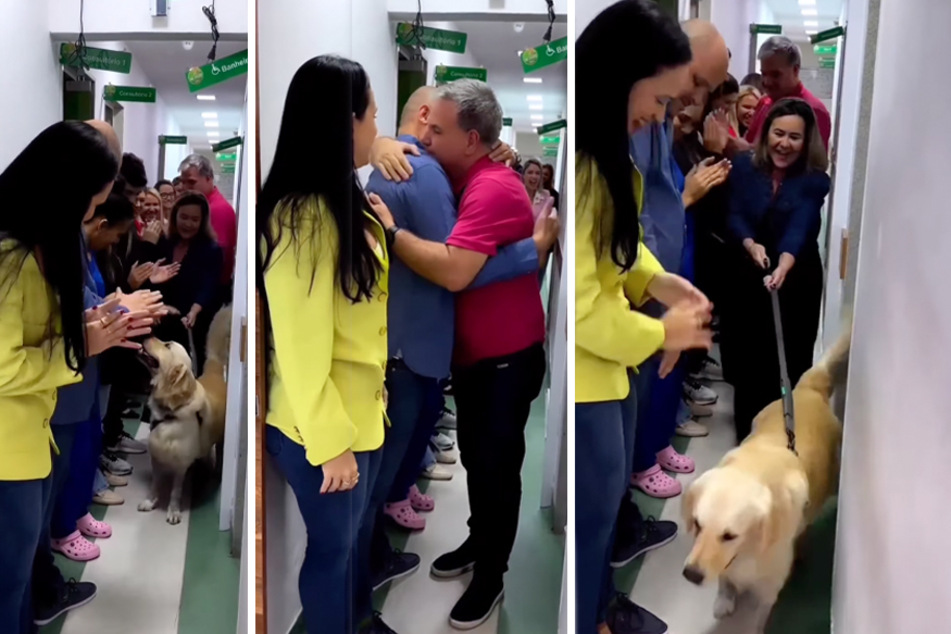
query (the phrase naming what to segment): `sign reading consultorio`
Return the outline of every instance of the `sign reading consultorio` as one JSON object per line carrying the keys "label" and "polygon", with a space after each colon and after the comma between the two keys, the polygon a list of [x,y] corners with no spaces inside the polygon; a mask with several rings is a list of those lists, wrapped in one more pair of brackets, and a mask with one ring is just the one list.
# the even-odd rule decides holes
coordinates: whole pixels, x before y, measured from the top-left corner
{"label": "sign reading consultorio", "polygon": [[240,52],[208,64],[190,68],[186,73],[186,78],[190,92],[196,92],[242,75],[246,74],[248,69],[248,50]]}

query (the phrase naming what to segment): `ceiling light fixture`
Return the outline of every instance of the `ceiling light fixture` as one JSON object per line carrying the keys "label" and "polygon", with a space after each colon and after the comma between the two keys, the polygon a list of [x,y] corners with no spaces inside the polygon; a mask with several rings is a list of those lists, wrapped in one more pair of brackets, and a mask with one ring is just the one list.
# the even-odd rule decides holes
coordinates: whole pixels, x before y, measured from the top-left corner
{"label": "ceiling light fixture", "polygon": [[805,27],[818,27],[819,25],[818,21],[812,20],[808,20],[803,23]]}
{"label": "ceiling light fixture", "polygon": [[205,134],[210,138],[220,137],[220,132],[216,130],[209,130]]}
{"label": "ceiling light fixture", "polygon": [[216,112],[203,112],[201,116],[206,119],[217,119],[218,117],[218,113]]}
{"label": "ceiling light fixture", "polygon": [[524,77],[523,80],[524,83],[533,84],[540,84],[543,82],[542,78],[534,77]]}
{"label": "ceiling light fixture", "polygon": [[818,30],[812,29],[808,30],[806,30],[805,33],[807,35],[814,35],[818,33]]}
{"label": "ceiling light fixture", "polygon": [[526,97],[527,101],[534,102],[539,102],[543,101],[543,96],[541,95],[527,95]]}
{"label": "ceiling light fixture", "polygon": [[532,120],[542,120],[544,119],[543,115],[539,114],[532,114],[531,117]]}
{"label": "ceiling light fixture", "polygon": [[211,128],[215,128],[219,127],[219,122],[215,120],[204,121],[204,126]]}
{"label": "ceiling light fixture", "polygon": [[543,110],[544,106],[541,104],[530,104],[529,107],[530,110]]}
{"label": "ceiling light fixture", "polygon": [[205,101],[215,101],[216,99],[215,95],[207,94],[200,94],[196,96],[198,100]]}
{"label": "ceiling light fixture", "polygon": [[800,13],[804,16],[816,16],[819,14],[818,13],[817,9],[813,8],[803,8]]}

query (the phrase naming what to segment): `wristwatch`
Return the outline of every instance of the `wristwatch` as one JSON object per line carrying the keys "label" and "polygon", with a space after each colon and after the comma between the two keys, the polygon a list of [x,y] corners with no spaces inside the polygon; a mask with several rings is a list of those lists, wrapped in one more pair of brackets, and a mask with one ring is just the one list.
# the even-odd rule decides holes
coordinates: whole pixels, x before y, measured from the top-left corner
{"label": "wristwatch", "polygon": [[387,247],[391,249],[395,242],[396,236],[402,229],[398,226],[394,224],[389,227],[385,229]]}

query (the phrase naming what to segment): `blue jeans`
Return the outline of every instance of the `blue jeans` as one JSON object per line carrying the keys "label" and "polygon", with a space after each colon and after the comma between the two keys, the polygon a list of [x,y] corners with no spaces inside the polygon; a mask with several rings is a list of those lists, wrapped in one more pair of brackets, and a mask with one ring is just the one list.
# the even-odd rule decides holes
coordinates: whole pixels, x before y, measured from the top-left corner
{"label": "blue jeans", "polygon": [[[646,407],[639,404],[638,419],[640,423],[634,451],[633,473],[637,473],[647,470],[657,464],[656,454],[669,445],[678,423],[677,417],[683,394],[683,384],[686,376],[682,359],[666,378],[661,379],[658,374],[659,365],[655,360],[642,365],[641,372],[650,391],[650,395]],[[640,397],[644,392],[639,392]]]}
{"label": "blue jeans", "polygon": [[607,607],[614,594],[614,585],[610,561],[614,540],[616,523],[622,499],[626,493],[632,469],[632,460],[638,409],[634,372],[630,372],[630,393],[625,400],[594,403],[576,403],[575,437],[576,555],[577,634],[596,634],[597,625],[605,621]]}
{"label": "blue jeans", "polygon": [[[372,574],[385,566],[391,550],[384,528],[382,509],[384,502],[406,500],[409,488],[419,475],[418,466],[438,415],[441,391],[437,379],[417,375],[400,360],[390,360],[387,369],[386,385],[389,396],[387,414],[391,424],[387,429],[378,473],[370,493],[365,516],[358,539],[360,557],[356,567],[356,615],[358,623],[372,615]],[[392,495],[402,487],[402,497],[393,500]],[[407,470],[411,476],[404,475]],[[404,483],[410,477],[409,483]]]}
{"label": "blue jeans", "polygon": [[266,430],[266,449],[294,492],[307,532],[306,552],[299,574],[299,591],[307,634],[349,634],[355,631],[353,567],[360,557],[357,546],[357,539],[365,514],[369,493],[373,486],[381,455],[380,451],[354,453],[361,478],[352,490],[322,495],[323,470],[307,462],[304,447],[289,439],[278,429],[268,426]]}
{"label": "blue jeans", "polygon": [[34,611],[40,607],[48,605],[56,601],[64,584],[64,580],[56,564],[50,545],[50,528],[56,502],[62,492],[70,473],[72,453],[78,425],[74,424],[52,425],[52,430],[59,454],[53,456],[50,493],[50,501],[47,505],[43,526],[33,562],[32,593]]}
{"label": "blue jeans", "polygon": [[33,617],[31,601],[31,579],[33,563],[50,500],[52,476],[37,480],[15,481],[0,481],[0,515],[4,523],[3,538],[0,542],[0,619],[0,630],[6,634],[27,634],[33,629]]}
{"label": "blue jeans", "polygon": [[75,429],[75,433],[66,480],[58,494],[54,499],[54,507],[50,527],[50,536],[57,539],[64,538],[77,530],[76,525],[77,521],[89,512],[89,507],[92,501],[95,476],[99,466],[99,457],[102,451],[103,432],[98,403],[94,407],[92,417],[85,422],[72,424]]}

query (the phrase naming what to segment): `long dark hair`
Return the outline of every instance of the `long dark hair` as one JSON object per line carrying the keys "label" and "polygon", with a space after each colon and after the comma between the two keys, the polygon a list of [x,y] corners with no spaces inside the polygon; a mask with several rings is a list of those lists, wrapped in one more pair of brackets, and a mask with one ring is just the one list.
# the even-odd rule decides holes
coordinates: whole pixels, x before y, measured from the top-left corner
{"label": "long dark hair", "polygon": [[[0,261],[6,266],[12,257],[20,261],[10,268],[8,278],[0,281],[3,292],[2,301],[29,254],[38,252],[42,272],[52,291],[54,304],[58,304],[59,315],[52,311],[48,329],[51,336],[62,335],[65,345],[65,359],[69,368],[78,372],[84,368],[86,360],[84,318],[84,266],[81,243],[81,225],[93,198],[116,178],[120,162],[100,132],[85,123],[70,121],[53,124],[38,135],[0,175],[0,236],[14,240],[14,247],[0,250]],[[49,192],[46,201],[37,198],[37,192]],[[52,175],[57,183],[51,191],[49,179]],[[57,319],[62,330],[57,332]]]}
{"label": "long dark hair", "polygon": [[828,167],[828,156],[818,128],[816,117],[813,109],[805,100],[794,98],[785,98],[775,103],[770,110],[765,119],[753,153],[753,163],[759,168],[768,171],[772,169],[772,163],[768,153],[770,129],[776,118],[787,116],[799,116],[804,122],[804,146],[797,160],[787,171],[793,174],[809,171],[826,171]]}
{"label": "long dark hair", "polygon": [[603,11],[588,25],[576,42],[575,53],[576,67],[575,133],[576,150],[592,159],[607,183],[615,211],[611,223],[611,257],[615,264],[627,271],[636,261],[640,234],[637,203],[634,196],[627,114],[630,92],[637,81],[654,76],[665,69],[684,65],[691,60],[690,42],[677,22],[651,0],[621,0]]}
{"label": "long dark hair", "polygon": [[197,242],[216,243],[217,239],[210,222],[210,207],[207,198],[198,191],[186,191],[176,201],[171,212],[168,227],[168,238],[174,242],[181,238],[177,226],[177,219],[181,208],[187,206],[196,206],[200,207],[201,218],[200,227],[194,239]]}
{"label": "long dark hair", "polygon": [[[369,299],[383,267],[364,235],[365,211],[372,214],[355,171],[353,152],[353,119],[363,119],[368,110],[370,85],[366,72],[358,63],[336,56],[322,55],[305,62],[297,71],[289,86],[274,158],[257,203],[257,220],[258,245],[264,244],[258,260],[258,288],[264,292],[263,275],[270,264],[285,230],[291,231],[292,243],[298,245],[305,240],[317,240],[317,236],[305,230],[308,205],[322,202],[329,209],[339,240],[336,258],[339,285],[344,295],[353,302]],[[317,261],[309,263],[312,283],[316,272]],[[276,223],[274,215],[278,209],[282,216]],[[318,227],[317,231],[334,230],[329,227]],[[318,147],[330,149],[315,152]]]}

